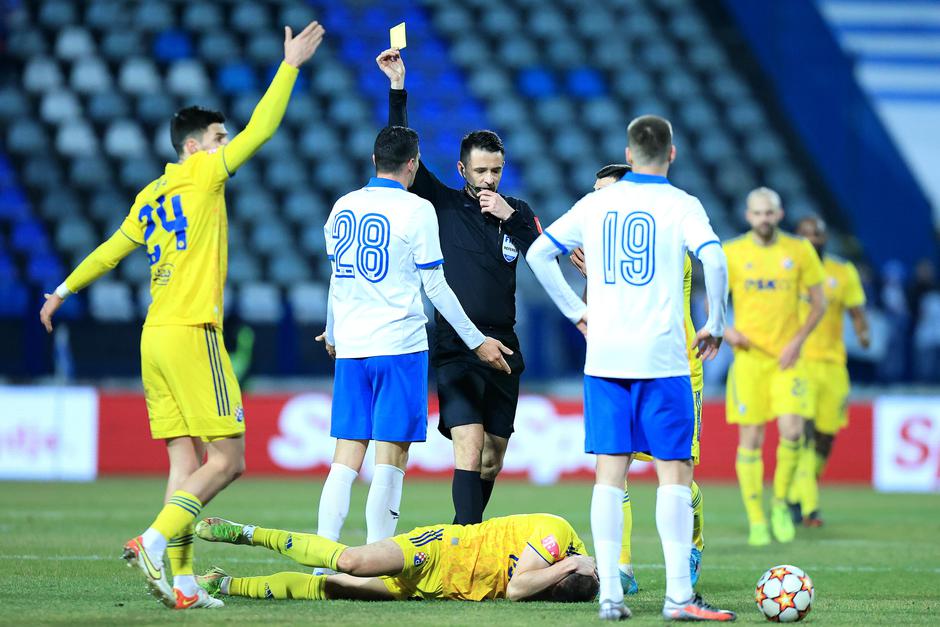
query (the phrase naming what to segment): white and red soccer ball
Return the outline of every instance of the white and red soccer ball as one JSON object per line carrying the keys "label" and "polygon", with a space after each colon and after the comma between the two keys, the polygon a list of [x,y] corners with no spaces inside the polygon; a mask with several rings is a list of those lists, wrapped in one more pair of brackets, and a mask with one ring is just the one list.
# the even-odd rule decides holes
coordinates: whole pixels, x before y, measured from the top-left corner
{"label": "white and red soccer ball", "polygon": [[800,568],[790,565],[780,565],[767,570],[756,584],[755,600],[759,609],[770,622],[794,622],[802,620],[810,611],[815,598],[814,586],[809,576]]}

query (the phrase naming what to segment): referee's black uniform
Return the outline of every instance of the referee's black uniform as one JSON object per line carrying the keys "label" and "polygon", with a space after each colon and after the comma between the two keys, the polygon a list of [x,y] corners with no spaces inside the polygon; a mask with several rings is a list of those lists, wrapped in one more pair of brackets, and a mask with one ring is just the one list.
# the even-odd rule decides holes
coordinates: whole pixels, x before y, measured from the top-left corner
{"label": "referee's black uniform", "polygon": [[[505,222],[481,211],[479,201],[469,196],[465,190],[451,188],[440,181],[421,162],[413,186],[408,190],[434,204],[438,218],[445,276],[471,321],[486,335],[498,339],[515,352],[505,357],[512,371],[509,375],[491,368],[477,358],[440,314],[436,314],[436,333],[432,363],[436,367],[440,405],[440,430],[447,438],[451,427],[482,422],[487,433],[505,438],[511,436],[519,392],[519,377],[524,368],[524,362],[514,330],[515,312],[516,269],[519,261],[539,234],[536,217],[527,203],[519,199],[503,196],[514,211]],[[390,89],[388,125],[408,126],[405,89]]]}

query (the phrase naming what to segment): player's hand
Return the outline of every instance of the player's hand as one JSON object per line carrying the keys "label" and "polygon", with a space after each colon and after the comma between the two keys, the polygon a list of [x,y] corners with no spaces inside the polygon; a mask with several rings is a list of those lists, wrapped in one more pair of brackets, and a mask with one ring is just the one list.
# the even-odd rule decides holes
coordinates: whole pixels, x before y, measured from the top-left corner
{"label": "player's hand", "polygon": [[745,351],[751,349],[751,344],[748,338],[738,331],[729,327],[725,329],[724,337],[733,348]]}
{"label": "player's hand", "polygon": [[336,355],[335,346],[329,343],[326,338],[326,331],[315,337],[316,342],[322,342],[326,351],[331,358],[335,359]]}
{"label": "player's hand", "polygon": [[586,339],[587,335],[587,313],[585,312],[582,317],[576,325],[577,329],[583,334]]}
{"label": "player's hand", "polygon": [[867,330],[857,334],[857,338],[861,347],[866,350],[870,348],[871,343],[870,334]]}
{"label": "player's hand", "polygon": [[65,300],[53,293],[51,294],[44,294],[45,300],[40,312],[40,320],[48,333],[52,333],[53,329],[52,322],[52,317]]}
{"label": "player's hand", "polygon": [[779,358],[779,365],[782,370],[788,369],[794,366],[799,358],[801,352],[803,341],[798,338],[794,338],[784,348]]}
{"label": "player's hand", "polygon": [[596,567],[596,563],[593,557],[575,554],[565,558],[565,562],[568,566],[570,571],[579,575],[592,576],[596,581],[598,578]]}
{"label": "player's hand", "polygon": [[578,269],[582,276],[586,278],[586,268],[584,252],[583,248],[579,247],[574,249],[569,257],[572,264]]}
{"label": "player's hand", "polygon": [[717,355],[722,342],[722,338],[713,336],[708,330],[702,329],[697,332],[696,337],[697,352],[696,357],[704,362],[712,359]]}
{"label": "player's hand", "polygon": [[500,341],[490,337],[486,337],[481,345],[474,349],[474,352],[480,360],[485,362],[495,369],[503,371],[507,374],[511,374],[511,369],[502,355],[512,355],[513,351],[500,342]]}
{"label": "player's hand", "polygon": [[400,90],[404,88],[405,71],[405,67],[399,48],[390,48],[380,53],[376,58],[376,63],[383,72],[390,80],[392,89]]}
{"label": "player's hand", "polygon": [[501,220],[506,220],[514,213],[514,209],[508,204],[502,196],[492,190],[482,189],[478,194],[482,213],[492,215]]}
{"label": "player's hand", "polygon": [[284,56],[285,62],[294,67],[298,68],[313,56],[323,39],[326,30],[316,21],[312,21],[295,38],[292,33],[292,29],[285,25]]}

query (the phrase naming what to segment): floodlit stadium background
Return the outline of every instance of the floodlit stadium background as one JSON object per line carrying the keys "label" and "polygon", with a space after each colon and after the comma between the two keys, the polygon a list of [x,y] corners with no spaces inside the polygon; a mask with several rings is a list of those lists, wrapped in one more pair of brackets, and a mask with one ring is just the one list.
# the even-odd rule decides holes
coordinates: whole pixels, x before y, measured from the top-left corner
{"label": "floodlit stadium background", "polygon": [[[626,123],[637,114],[657,113],[673,120],[679,154],[669,179],[701,199],[722,239],[744,232],[743,201],[749,189],[766,184],[781,194],[791,229],[799,218],[815,212],[831,225],[830,250],[858,263],[869,303],[874,347],[862,352],[847,326],[853,383],[852,421],[841,450],[871,450],[863,462],[833,460],[832,478],[906,490],[937,490],[936,461],[940,456],[940,398],[940,328],[940,284],[937,277],[940,180],[935,176],[940,139],[940,2],[847,0],[756,2],[749,0],[468,0],[207,2],[18,1],[2,0],[0,97],[0,383],[0,478],[83,478],[116,473],[161,473],[166,463],[159,446],[149,443],[139,375],[139,332],[149,299],[147,254],[140,252],[60,310],[55,336],[46,336],[37,318],[42,297],[121,222],[138,189],[159,175],[172,154],[167,121],[179,106],[198,104],[224,111],[234,132],[244,125],[283,54],[281,27],[319,19],[328,38],[301,75],[281,130],[227,185],[230,228],[226,339],[246,391],[249,472],[306,473],[327,467],[332,448],[328,430],[331,362],[313,338],[324,326],[329,267],[321,227],[334,200],[368,180],[372,141],[386,119],[388,82],[373,60],[388,43],[388,27],[406,21],[409,46],[404,52],[411,123],[420,134],[422,158],[440,178],[459,187],[455,166],[460,137],[468,130],[491,127],[504,138],[508,166],[499,191],[526,199],[546,226],[589,190],[598,167],[623,159]],[[561,318],[527,268],[520,267],[517,329],[526,359],[525,391],[505,470],[542,482],[591,471],[591,460],[580,452],[580,379],[584,343],[575,329]],[[706,369],[705,476],[733,478],[734,432],[723,425],[723,381],[731,354],[727,348]],[[453,467],[447,443],[431,429],[428,445],[413,447],[414,468],[442,474]],[[703,295],[696,291],[693,317],[702,321]]]}

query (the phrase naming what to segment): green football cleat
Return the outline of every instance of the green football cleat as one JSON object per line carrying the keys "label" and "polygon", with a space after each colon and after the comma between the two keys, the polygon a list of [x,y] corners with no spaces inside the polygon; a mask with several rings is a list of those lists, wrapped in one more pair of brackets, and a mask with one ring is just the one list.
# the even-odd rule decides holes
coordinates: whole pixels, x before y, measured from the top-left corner
{"label": "green football cleat", "polygon": [[748,541],[749,546],[765,546],[770,544],[771,540],[770,532],[766,523],[755,523],[750,526]]}
{"label": "green football cleat", "polygon": [[203,575],[196,576],[196,581],[199,586],[209,594],[213,596],[220,594],[223,580],[230,576],[219,567],[213,566]]}
{"label": "green football cleat", "polygon": [[221,542],[233,544],[239,544],[250,545],[251,541],[244,533],[245,525],[213,516],[202,520],[196,524],[194,531],[197,536],[204,540],[211,542]]}
{"label": "green football cleat", "polygon": [[788,543],[793,541],[795,537],[795,527],[789,510],[785,502],[774,503],[771,510],[771,528],[775,539],[779,542],[784,543]]}

